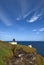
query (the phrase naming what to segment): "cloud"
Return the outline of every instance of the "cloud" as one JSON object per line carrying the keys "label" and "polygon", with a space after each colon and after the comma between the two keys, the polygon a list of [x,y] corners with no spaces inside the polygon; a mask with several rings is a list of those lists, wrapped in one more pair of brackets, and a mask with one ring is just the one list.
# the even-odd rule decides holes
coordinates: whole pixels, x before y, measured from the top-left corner
{"label": "cloud", "polygon": [[36,33],[39,34],[40,32],[44,32],[44,28],[40,28],[39,31],[38,29]]}
{"label": "cloud", "polygon": [[[41,1],[38,1],[38,4],[34,8],[31,8],[32,7],[32,4],[31,4],[32,2],[30,3],[30,1],[27,1],[27,0],[20,0],[20,2],[19,5],[20,5],[17,16],[20,15],[21,17],[16,18],[17,21],[27,18],[27,16],[29,16],[32,13],[40,10],[39,9],[41,9],[41,6],[42,6],[43,2],[42,0]],[[19,1],[18,1],[19,2]],[[29,3],[30,3],[30,4]],[[29,21],[29,20],[28,21]]]}
{"label": "cloud", "polygon": [[43,32],[44,30],[44,28],[42,28],[38,31]]}
{"label": "cloud", "polygon": [[36,8],[31,10],[29,12],[23,16],[23,18],[25,18],[31,14],[32,12],[36,10]]}
{"label": "cloud", "polygon": [[25,18],[31,14],[32,12],[37,11],[40,9],[43,4],[43,1],[41,0],[37,5],[36,7],[32,9],[23,16],[23,18]]}
{"label": "cloud", "polygon": [[35,15],[35,13],[31,18],[32,19],[28,20],[26,21],[31,23],[34,22],[39,19],[42,14]]}
{"label": "cloud", "polygon": [[18,21],[21,19],[19,18],[15,19]]}
{"label": "cloud", "polygon": [[36,32],[44,32],[44,26],[43,28],[38,29],[34,29],[31,31]]}
{"label": "cloud", "polygon": [[10,17],[7,16],[6,13],[4,13],[1,9],[0,11],[0,20],[7,26],[11,26],[12,24]]}
{"label": "cloud", "polygon": [[39,34],[39,31],[36,29],[31,30],[37,34]]}
{"label": "cloud", "polygon": [[[24,16],[27,12],[27,10],[28,12],[31,4],[29,1],[25,0],[20,0],[20,4],[19,2],[21,11],[21,16]],[[30,5],[29,6],[29,4],[30,4]]]}
{"label": "cloud", "polygon": [[36,29],[31,30],[37,34],[41,33],[39,32],[44,32],[44,26],[43,28],[37,29]]}
{"label": "cloud", "polygon": [[21,16],[20,16],[16,18],[17,21],[21,20]]}
{"label": "cloud", "polygon": [[35,32],[38,30],[36,29],[31,30],[34,32]]}

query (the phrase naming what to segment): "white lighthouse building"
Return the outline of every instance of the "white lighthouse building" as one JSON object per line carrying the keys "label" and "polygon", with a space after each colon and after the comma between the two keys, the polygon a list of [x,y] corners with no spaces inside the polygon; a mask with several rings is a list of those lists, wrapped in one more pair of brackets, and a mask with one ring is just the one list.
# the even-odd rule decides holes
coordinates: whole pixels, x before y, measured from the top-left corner
{"label": "white lighthouse building", "polygon": [[12,42],[9,42],[13,45],[17,45],[17,42],[15,40],[14,38]]}

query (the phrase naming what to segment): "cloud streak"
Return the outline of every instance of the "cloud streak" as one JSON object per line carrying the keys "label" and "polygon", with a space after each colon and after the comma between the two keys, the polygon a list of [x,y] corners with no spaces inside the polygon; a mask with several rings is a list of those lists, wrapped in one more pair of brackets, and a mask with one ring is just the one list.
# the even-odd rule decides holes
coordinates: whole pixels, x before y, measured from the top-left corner
{"label": "cloud streak", "polygon": [[28,20],[26,21],[31,23],[34,22],[39,19],[42,14],[37,14],[39,15],[33,15],[30,20]]}
{"label": "cloud streak", "polygon": [[41,33],[39,32],[44,32],[44,26],[43,28],[37,29],[36,29],[31,30],[37,34]]}
{"label": "cloud streak", "polygon": [[6,14],[7,13],[4,13],[1,9],[0,11],[0,20],[7,26],[11,26],[12,25],[11,20]]}
{"label": "cloud streak", "polygon": [[38,31],[43,32],[44,32],[44,28],[42,28]]}
{"label": "cloud streak", "polygon": [[[40,2],[38,2],[38,4],[35,6],[36,7],[30,10],[31,7],[32,5],[29,6],[30,8],[28,9],[28,6],[27,6],[29,4],[26,3],[22,5],[22,4],[21,5],[22,12],[21,13],[23,13],[21,14],[21,17],[19,17],[17,18],[17,21],[21,20],[21,19],[24,19],[27,18],[27,16],[29,16],[32,12],[37,12],[38,11],[39,12],[40,9],[40,10],[43,3],[43,0],[40,1]],[[27,22],[33,22],[40,18],[39,17],[41,16],[41,14],[35,15],[32,16],[32,18],[30,20],[27,20]],[[25,0],[24,1],[21,1],[21,3],[27,2]],[[24,7],[24,5],[26,6]],[[26,11],[25,8],[26,8]],[[27,5],[26,4],[27,4]],[[28,9],[28,10],[27,9]],[[28,12],[27,11],[28,11]]]}
{"label": "cloud streak", "polygon": [[36,29],[31,30],[34,32],[35,32],[38,30]]}
{"label": "cloud streak", "polygon": [[31,9],[28,13],[23,16],[23,18],[25,18],[31,14],[32,12],[36,11],[41,8],[41,7],[43,3],[43,1],[41,0],[34,9]]}
{"label": "cloud streak", "polygon": [[44,32],[44,26],[43,28],[38,29],[34,29],[31,31],[36,32]]}

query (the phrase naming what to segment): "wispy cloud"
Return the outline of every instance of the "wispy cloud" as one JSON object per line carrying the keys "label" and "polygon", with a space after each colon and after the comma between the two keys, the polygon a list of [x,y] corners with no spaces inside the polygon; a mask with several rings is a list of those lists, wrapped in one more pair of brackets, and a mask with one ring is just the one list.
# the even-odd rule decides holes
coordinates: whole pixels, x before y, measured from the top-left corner
{"label": "wispy cloud", "polygon": [[40,32],[44,32],[44,26],[43,28],[37,29],[36,29],[31,30],[37,34],[42,33]]}
{"label": "wispy cloud", "polygon": [[16,18],[17,21],[21,20],[22,17],[20,16]]}
{"label": "wispy cloud", "polygon": [[31,23],[34,22],[39,19],[42,14],[37,14],[39,15],[33,15],[30,20],[28,20],[26,21]]}
{"label": "wispy cloud", "polygon": [[0,11],[0,20],[7,26],[11,26],[12,24],[11,19],[5,14],[7,13],[4,13],[1,9]]}
{"label": "wispy cloud", "polygon": [[21,19],[19,17],[15,19],[18,21]]}
{"label": "wispy cloud", "polygon": [[23,18],[25,18],[31,14],[32,12],[40,10],[38,9],[41,8],[41,7],[43,3],[43,1],[41,0],[35,8],[30,10],[30,11],[25,14]]}
{"label": "wispy cloud", "polygon": [[31,10],[29,12],[23,16],[23,18],[25,18],[31,14],[32,12],[36,10],[36,8]]}
{"label": "wispy cloud", "polygon": [[38,30],[36,29],[31,30],[35,32]]}
{"label": "wispy cloud", "polygon": [[33,29],[32,31],[37,34],[39,34],[39,31],[37,29]]}
{"label": "wispy cloud", "polygon": [[43,32],[44,30],[44,28],[42,28],[38,31]]}

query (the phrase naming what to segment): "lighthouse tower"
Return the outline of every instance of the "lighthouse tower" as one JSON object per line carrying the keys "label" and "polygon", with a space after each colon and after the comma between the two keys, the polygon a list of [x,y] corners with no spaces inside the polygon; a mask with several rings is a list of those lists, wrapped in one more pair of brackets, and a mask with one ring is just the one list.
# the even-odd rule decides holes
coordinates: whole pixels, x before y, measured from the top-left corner
{"label": "lighthouse tower", "polygon": [[13,41],[10,43],[13,45],[17,45],[17,43],[14,38]]}

